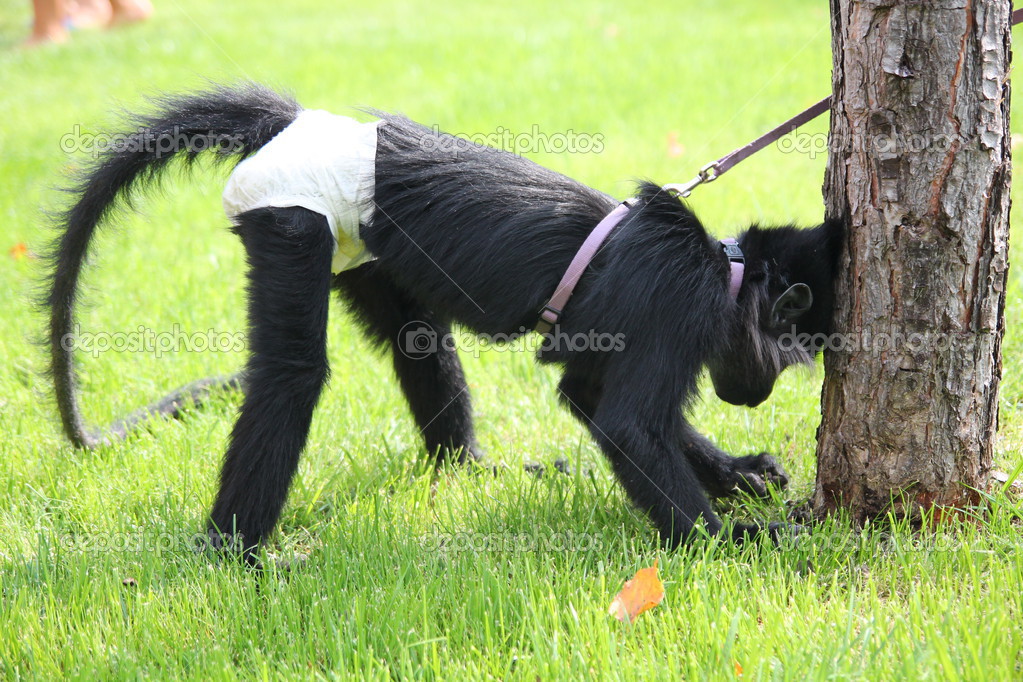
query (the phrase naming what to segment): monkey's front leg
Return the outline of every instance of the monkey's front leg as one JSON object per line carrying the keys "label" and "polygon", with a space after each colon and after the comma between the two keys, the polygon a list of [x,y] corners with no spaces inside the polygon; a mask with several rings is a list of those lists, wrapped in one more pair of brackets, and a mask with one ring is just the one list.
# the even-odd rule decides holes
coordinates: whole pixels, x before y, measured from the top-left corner
{"label": "monkey's front leg", "polygon": [[735,457],[721,450],[687,424],[682,433],[681,443],[686,456],[707,492],[714,497],[724,497],[740,491],[761,497],[769,496],[768,486],[772,485],[784,490],[789,480],[788,475],[777,460],[766,453]]}
{"label": "monkey's front leg", "polygon": [[[611,463],[617,477],[635,504],[649,514],[666,545],[673,547],[693,539],[694,530],[701,519],[708,534],[715,537],[723,531],[724,524],[713,512],[701,480],[682,445],[687,435],[699,435],[688,425],[679,406],[683,401],[678,391],[681,382],[672,380],[672,372],[656,372],[641,366],[637,368],[625,363],[630,357],[621,357],[622,364],[607,376],[596,408],[588,425],[592,434]],[[776,536],[779,524],[732,523],[727,531],[733,541],[742,542],[764,531]],[[710,445],[702,437],[700,443]]]}
{"label": "monkey's front leg", "polygon": [[657,390],[645,392],[636,391],[631,384],[637,375],[633,373],[621,372],[628,377],[619,386],[612,383],[606,387],[587,425],[605,455],[609,460],[618,479],[635,505],[648,513],[666,546],[673,547],[692,539],[695,527],[701,520],[707,532],[713,536],[721,531],[723,524],[714,513],[697,477],[679,445],[678,438],[684,423],[681,411],[657,409],[676,401],[670,396],[659,395]]}

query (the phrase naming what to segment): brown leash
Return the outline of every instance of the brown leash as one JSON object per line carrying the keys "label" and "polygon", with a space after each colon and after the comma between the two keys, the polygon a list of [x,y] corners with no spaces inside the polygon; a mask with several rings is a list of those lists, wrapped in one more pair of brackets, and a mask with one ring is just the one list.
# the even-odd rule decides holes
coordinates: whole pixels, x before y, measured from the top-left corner
{"label": "brown leash", "polygon": [[[683,197],[688,197],[697,186],[716,180],[733,167],[769,145],[830,109],[832,98],[828,96],[753,141],[702,167],[694,179],[685,183],[663,185],[665,189]],[[1023,9],[1014,10],[1011,16],[1011,25],[1014,26],[1023,22]]]}

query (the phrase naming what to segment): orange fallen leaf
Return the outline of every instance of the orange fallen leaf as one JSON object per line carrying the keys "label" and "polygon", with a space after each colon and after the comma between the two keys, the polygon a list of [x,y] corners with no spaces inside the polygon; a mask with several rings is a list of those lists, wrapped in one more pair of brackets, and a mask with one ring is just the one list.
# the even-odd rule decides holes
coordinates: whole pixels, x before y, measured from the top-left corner
{"label": "orange fallen leaf", "polygon": [[614,616],[623,622],[627,619],[631,623],[638,615],[660,603],[664,596],[664,587],[657,575],[657,559],[652,567],[644,568],[637,571],[633,578],[625,582],[623,587],[609,607],[609,614]]}
{"label": "orange fallen leaf", "polygon": [[9,249],[9,255],[16,260],[21,260],[25,258],[35,258],[35,254],[32,253],[24,242],[19,242]]}
{"label": "orange fallen leaf", "polygon": [[743,668],[738,661],[734,662],[734,668],[736,677],[743,677]]}

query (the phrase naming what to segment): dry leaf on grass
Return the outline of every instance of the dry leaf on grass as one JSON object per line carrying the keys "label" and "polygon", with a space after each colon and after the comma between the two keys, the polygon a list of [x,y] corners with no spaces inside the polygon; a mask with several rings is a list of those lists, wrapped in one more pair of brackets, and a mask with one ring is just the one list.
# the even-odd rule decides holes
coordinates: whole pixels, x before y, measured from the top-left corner
{"label": "dry leaf on grass", "polygon": [[664,587],[657,575],[657,559],[652,566],[637,571],[633,578],[625,582],[624,586],[612,602],[609,609],[609,613],[623,622],[627,619],[631,623],[638,615],[660,603],[664,596]]}
{"label": "dry leaf on grass", "polygon": [[16,260],[21,260],[26,258],[35,259],[36,255],[28,249],[27,245],[23,242],[18,242],[9,249],[9,255]]}

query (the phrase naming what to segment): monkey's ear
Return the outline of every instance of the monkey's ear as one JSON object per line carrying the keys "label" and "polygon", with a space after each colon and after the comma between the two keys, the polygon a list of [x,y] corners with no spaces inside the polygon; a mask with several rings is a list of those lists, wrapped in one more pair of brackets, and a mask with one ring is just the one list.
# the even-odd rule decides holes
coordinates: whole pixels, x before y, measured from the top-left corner
{"label": "monkey's ear", "polygon": [[773,306],[771,316],[771,325],[776,328],[784,328],[793,324],[801,316],[810,310],[813,302],[813,296],[810,287],[803,283],[798,283],[791,286],[777,298]]}

